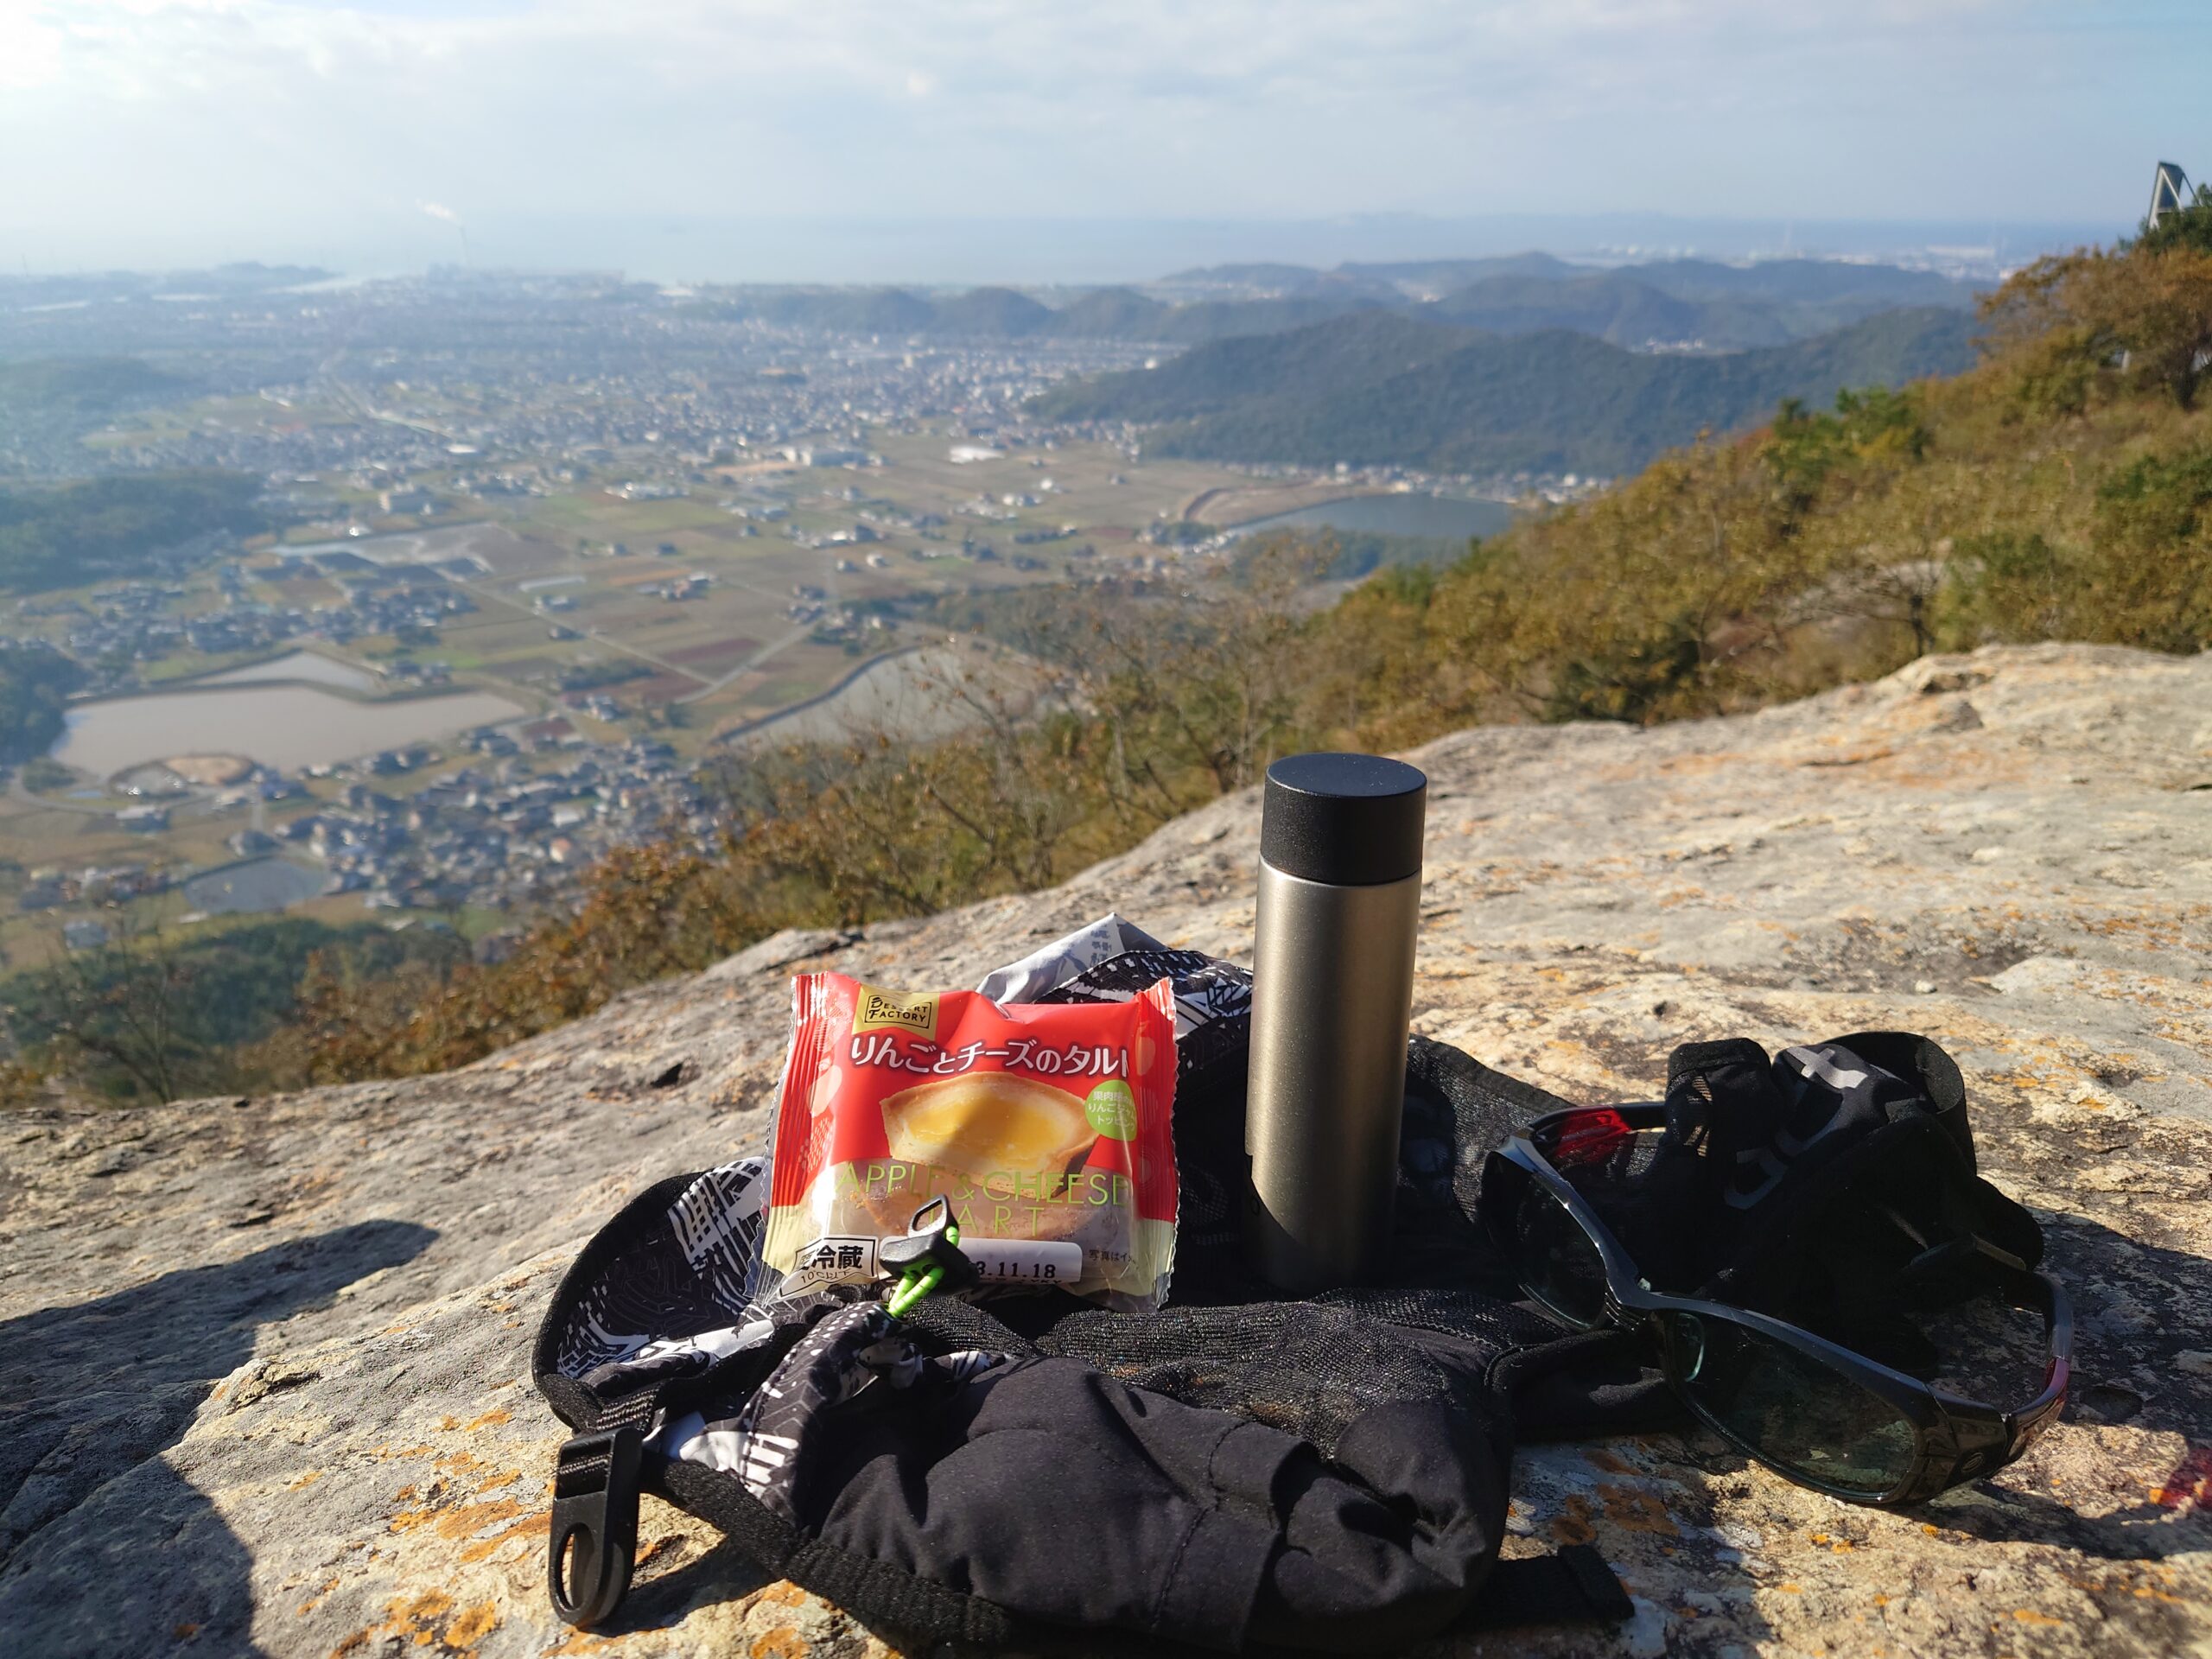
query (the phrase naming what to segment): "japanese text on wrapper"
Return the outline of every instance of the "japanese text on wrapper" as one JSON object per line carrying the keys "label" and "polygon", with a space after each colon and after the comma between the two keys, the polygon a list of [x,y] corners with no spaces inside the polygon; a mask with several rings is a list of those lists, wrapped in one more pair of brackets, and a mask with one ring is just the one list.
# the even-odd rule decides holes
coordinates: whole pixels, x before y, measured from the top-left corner
{"label": "japanese text on wrapper", "polygon": [[1130,1071],[1127,1047],[1071,1043],[1058,1047],[1031,1038],[1015,1038],[999,1046],[973,1041],[950,1050],[925,1040],[900,1041],[893,1033],[876,1032],[853,1035],[849,1041],[849,1057],[853,1065],[902,1070],[918,1075],[949,1076],[967,1072],[985,1060],[1048,1076],[1109,1077],[1127,1076]]}

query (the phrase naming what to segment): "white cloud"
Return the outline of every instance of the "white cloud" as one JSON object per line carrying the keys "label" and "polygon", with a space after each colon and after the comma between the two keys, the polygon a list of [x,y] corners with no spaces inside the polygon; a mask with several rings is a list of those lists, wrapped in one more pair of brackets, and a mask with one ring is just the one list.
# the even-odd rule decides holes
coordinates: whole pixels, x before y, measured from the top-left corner
{"label": "white cloud", "polygon": [[472,237],[502,216],[575,213],[1307,215],[1351,212],[1649,208],[1693,213],[1799,200],[1834,214],[2080,213],[2113,173],[2147,168],[2155,109],[2185,106],[2206,46],[2201,24],[2138,29],[2126,6],[2083,13],[2015,0],[658,0],[647,9],[579,0],[324,5],[263,0],[0,0],[0,258],[13,232],[62,239],[99,222],[198,228],[239,238],[431,213],[426,196],[469,200]]}

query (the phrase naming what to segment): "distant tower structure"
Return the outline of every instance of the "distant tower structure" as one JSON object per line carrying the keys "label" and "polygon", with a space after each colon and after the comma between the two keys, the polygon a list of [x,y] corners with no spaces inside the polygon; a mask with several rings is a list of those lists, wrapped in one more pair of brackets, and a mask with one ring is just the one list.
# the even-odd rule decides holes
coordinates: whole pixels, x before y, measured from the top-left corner
{"label": "distant tower structure", "polygon": [[2178,163],[2163,161],[2157,163],[2147,224],[2154,229],[2164,213],[2183,210],[2191,202],[2191,194],[2185,173]]}

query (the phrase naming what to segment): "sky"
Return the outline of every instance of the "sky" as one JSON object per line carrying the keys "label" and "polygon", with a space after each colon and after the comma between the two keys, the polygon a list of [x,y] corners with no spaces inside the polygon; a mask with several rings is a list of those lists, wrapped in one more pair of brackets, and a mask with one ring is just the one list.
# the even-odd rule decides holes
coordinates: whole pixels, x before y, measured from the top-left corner
{"label": "sky", "polygon": [[1669,244],[2035,240],[2132,225],[2162,157],[2212,176],[2212,4],[2083,0],[0,0],[0,269],[171,268],[253,257],[371,273],[463,257],[474,264],[626,269],[664,280],[1127,280],[1195,257],[1413,257],[1643,238]]}

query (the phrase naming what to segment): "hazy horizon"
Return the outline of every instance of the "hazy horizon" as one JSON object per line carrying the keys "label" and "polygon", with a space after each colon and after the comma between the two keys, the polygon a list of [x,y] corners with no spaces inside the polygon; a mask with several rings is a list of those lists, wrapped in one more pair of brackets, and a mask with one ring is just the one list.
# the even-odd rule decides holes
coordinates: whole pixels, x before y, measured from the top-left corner
{"label": "hazy horizon", "polygon": [[254,258],[376,275],[464,258],[479,265],[620,269],[658,280],[1023,283],[1146,280],[1184,265],[1252,258],[1307,264],[1636,245],[1662,251],[1895,254],[1931,244],[1998,247],[1999,260],[2131,227],[2160,158],[2212,170],[2197,67],[2212,59],[2212,16],[2183,6],[1816,0],[1781,11],[1748,0],[1444,5],[1405,0],[1262,8],[1238,0],[1198,9],[1147,0],[1081,11],[978,0],[912,4],[671,0],[642,18],[566,0],[18,0],[0,6],[0,270],[168,270]]}
{"label": "hazy horizon", "polygon": [[1306,220],[1110,219],[1084,220],[962,219],[536,219],[493,213],[462,229],[452,222],[398,217],[385,235],[209,250],[202,258],[165,258],[152,243],[99,261],[49,261],[24,248],[0,276],[194,270],[240,263],[312,265],[346,277],[373,279],[417,275],[435,265],[534,272],[605,270],[658,283],[1069,287],[1156,282],[1187,270],[1221,264],[1277,263],[1325,269],[1342,264],[1484,257],[1537,251],[1602,264],[1686,257],[1731,261],[1796,256],[1936,264],[1977,272],[2012,267],[2044,252],[2127,234],[2136,221],[2126,213],[2099,222],[1716,220],[1658,215],[1351,215]]}

